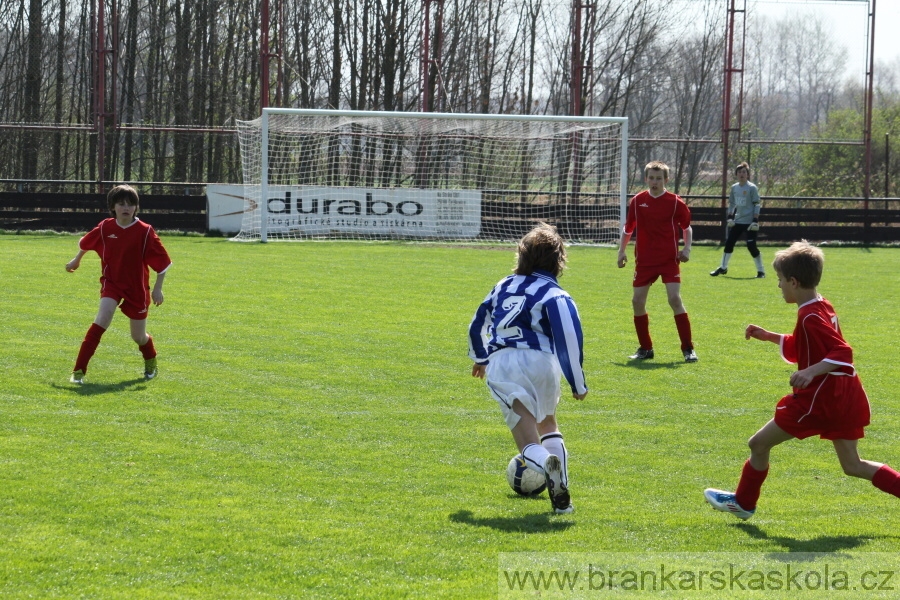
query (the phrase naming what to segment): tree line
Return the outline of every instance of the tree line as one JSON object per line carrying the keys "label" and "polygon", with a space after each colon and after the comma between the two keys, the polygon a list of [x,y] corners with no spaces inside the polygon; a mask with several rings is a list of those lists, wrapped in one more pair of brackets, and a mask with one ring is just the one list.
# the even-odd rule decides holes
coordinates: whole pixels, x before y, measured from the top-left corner
{"label": "tree line", "polygon": [[[580,13],[580,37],[573,46],[573,2],[563,0],[270,0],[269,21],[261,23],[262,0],[102,0],[102,12],[94,0],[11,0],[0,4],[0,99],[0,179],[52,181],[240,182],[241,167],[234,122],[258,117],[264,96],[272,106],[391,111],[420,111],[425,85],[426,110],[461,113],[570,114],[628,116],[631,136],[630,156],[639,185],[641,165],[660,157],[675,168],[670,187],[682,193],[716,192],[721,184],[722,79],[727,2],[711,0],[687,4],[625,0],[592,3]],[[742,143],[735,148],[735,159],[749,158],[767,191],[860,194],[861,147],[857,145],[813,146],[765,143],[774,140],[860,141],[863,129],[857,116],[864,100],[862,82],[846,81],[846,50],[833,44],[807,44],[808,39],[830,39],[822,17],[803,13],[774,22],[750,14],[744,48]],[[900,178],[897,157],[888,159],[880,138],[899,134],[900,65],[878,65],[873,189]],[[811,163],[835,161],[836,177],[809,177]],[[430,27],[427,43],[431,50],[424,79],[422,56],[426,10]],[[267,31],[269,72],[263,78],[261,48]],[[109,79],[95,98],[100,75]]]}

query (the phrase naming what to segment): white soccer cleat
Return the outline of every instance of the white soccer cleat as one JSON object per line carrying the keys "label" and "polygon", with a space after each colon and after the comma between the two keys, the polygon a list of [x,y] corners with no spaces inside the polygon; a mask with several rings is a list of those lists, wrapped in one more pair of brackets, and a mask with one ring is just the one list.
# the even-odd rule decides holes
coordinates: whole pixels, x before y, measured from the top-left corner
{"label": "white soccer cleat", "polygon": [[73,372],[70,377],[70,383],[81,385],[84,384],[84,380],[85,374],[82,370],[78,370]]}
{"label": "white soccer cleat", "polygon": [[734,493],[717,489],[709,488],[704,491],[704,496],[707,502],[715,509],[724,512],[730,513],[743,520],[748,520],[755,512],[755,510],[747,510],[741,507],[737,502]]}

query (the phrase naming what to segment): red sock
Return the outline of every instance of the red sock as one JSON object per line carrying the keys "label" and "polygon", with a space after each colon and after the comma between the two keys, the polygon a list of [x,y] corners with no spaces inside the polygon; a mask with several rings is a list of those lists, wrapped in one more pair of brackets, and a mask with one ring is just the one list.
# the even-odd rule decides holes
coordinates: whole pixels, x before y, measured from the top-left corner
{"label": "red sock", "polygon": [[894,470],[887,465],[882,465],[874,475],[872,481],[873,485],[880,490],[900,498],[900,473]]}
{"label": "red sock", "polygon": [[682,351],[693,349],[691,329],[690,321],[687,313],[682,313],[680,314],[674,315],[674,318],[681,344]]}
{"label": "red sock", "polygon": [[148,336],[148,341],[143,345],[138,347],[141,352],[144,359],[147,360],[151,359],[157,356],[157,353],[154,346],[152,336]]}
{"label": "red sock", "polygon": [[737,503],[746,510],[755,510],[761,492],[761,488],[768,474],[768,467],[765,471],[760,471],[756,469],[751,465],[748,459],[744,464],[740,480],[735,494]]}
{"label": "red sock", "polygon": [[73,371],[78,371],[87,372],[88,363],[94,354],[100,342],[102,336],[106,330],[94,322],[88,330],[80,348]]}
{"label": "red sock", "polygon": [[646,350],[649,350],[653,348],[652,342],[649,331],[649,315],[645,313],[644,315],[638,316],[634,316],[634,323],[640,347]]}

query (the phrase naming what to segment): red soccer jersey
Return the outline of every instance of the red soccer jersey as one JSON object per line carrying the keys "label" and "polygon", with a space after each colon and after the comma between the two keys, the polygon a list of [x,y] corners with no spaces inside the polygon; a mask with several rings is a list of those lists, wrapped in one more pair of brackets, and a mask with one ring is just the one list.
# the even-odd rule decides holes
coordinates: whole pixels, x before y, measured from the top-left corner
{"label": "red soccer jersey", "polygon": [[630,202],[623,231],[627,236],[636,232],[635,253],[635,267],[650,267],[669,264],[678,260],[680,230],[690,226],[691,218],[689,208],[679,196],[668,191],[655,198],[646,190],[634,196]]}
{"label": "red soccer jersey", "polygon": [[[781,336],[780,346],[781,356],[787,363],[796,363],[800,371],[823,360],[839,366],[834,371],[817,377],[804,389],[795,388],[793,394],[785,398],[780,405],[794,404],[785,408],[794,424],[788,423],[786,414],[783,428],[807,427],[811,429],[826,431],[845,431],[864,427],[869,424],[870,415],[868,399],[853,365],[852,349],[842,336],[834,308],[826,299],[820,297],[799,307],[797,324],[793,334]],[[780,426],[779,416],[776,412],[776,421]],[[796,435],[795,431],[788,429],[789,433]]]}
{"label": "red soccer jersey", "polygon": [[158,273],[164,272],[171,265],[171,261],[157,234],[152,227],[136,218],[129,226],[121,227],[114,218],[107,218],[83,237],[78,244],[83,251],[97,251],[101,260],[101,297],[107,285],[113,286],[124,296],[125,300],[138,307],[148,307],[150,302],[149,268]]}

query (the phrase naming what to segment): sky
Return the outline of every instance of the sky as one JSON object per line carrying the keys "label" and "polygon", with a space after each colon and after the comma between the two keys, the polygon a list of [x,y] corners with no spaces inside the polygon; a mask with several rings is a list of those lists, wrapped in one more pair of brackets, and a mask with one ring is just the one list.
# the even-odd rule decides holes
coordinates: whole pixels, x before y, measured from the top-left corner
{"label": "sky", "polygon": [[[748,12],[753,11],[776,18],[790,15],[793,11],[800,14],[819,15],[826,24],[830,25],[836,41],[847,49],[849,74],[863,79],[867,68],[866,59],[867,32],[869,21],[870,0],[747,0]],[[875,54],[876,66],[880,63],[890,63],[900,69],[900,2],[896,0],[875,0]],[[739,5],[744,0],[738,0]]]}
{"label": "sky", "polygon": [[[746,4],[748,16],[761,15],[778,19],[794,14],[805,15],[818,15],[831,30],[836,42],[846,48],[848,55],[847,76],[863,83],[868,64],[866,57],[870,2],[875,1],[875,54],[876,64],[890,64],[893,68],[900,69],[900,0],[735,0],[735,5],[739,10]],[[688,7],[706,5],[706,0],[669,0]],[[714,0],[714,4],[726,10],[732,0]]]}

